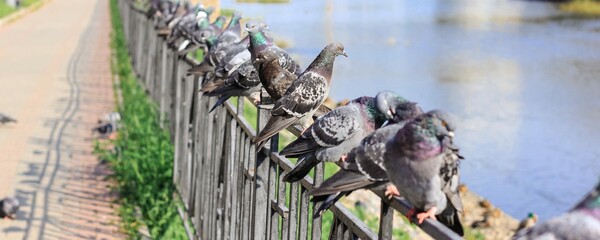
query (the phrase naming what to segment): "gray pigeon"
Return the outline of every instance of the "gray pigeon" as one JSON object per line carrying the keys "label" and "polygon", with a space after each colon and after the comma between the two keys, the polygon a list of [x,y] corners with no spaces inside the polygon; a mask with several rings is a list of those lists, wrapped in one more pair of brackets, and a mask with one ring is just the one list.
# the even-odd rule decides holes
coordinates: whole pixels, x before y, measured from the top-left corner
{"label": "gray pigeon", "polygon": [[15,219],[16,217],[16,213],[17,213],[20,206],[18,199],[14,197],[7,197],[1,200],[0,201],[0,218],[6,218]]}
{"label": "gray pigeon", "polygon": [[17,122],[17,120],[9,116],[2,113],[0,113],[0,124],[4,124],[12,122]]}
{"label": "gray pigeon", "polygon": [[544,239],[578,240],[583,239],[600,239],[600,182],[579,204],[578,204],[569,212],[557,217],[552,218],[545,222],[538,224],[532,228],[523,230],[516,233],[513,239],[523,240]]}
{"label": "gray pigeon", "polygon": [[395,124],[391,124],[376,130],[370,135],[364,138],[357,147],[353,148],[348,155],[347,160],[343,162],[340,170],[332,176],[326,180],[318,187],[308,193],[313,196],[313,201],[323,203],[319,208],[315,217],[320,215],[342,197],[348,195],[353,191],[361,188],[370,189],[388,184],[388,180],[383,163],[383,155],[385,152],[385,143],[399,130],[403,127],[405,122]]}
{"label": "gray pigeon", "polygon": [[[188,75],[193,74],[201,75],[201,74],[213,72],[220,66],[225,66],[231,61],[236,61],[237,65],[239,65],[250,58],[249,53],[247,49],[249,44],[249,38],[240,39],[239,25],[240,15],[234,15],[227,29],[221,33],[217,39],[209,45],[209,51],[202,62],[188,71]],[[237,60],[236,56],[242,52],[247,52],[244,60]]]}
{"label": "gray pigeon", "polygon": [[285,95],[275,102],[274,107],[271,112],[271,117],[265,126],[253,141],[260,148],[262,142],[295,123],[299,123],[306,129],[309,122],[315,112],[320,106],[328,95],[330,86],[334,60],[337,56],[342,55],[347,56],[341,43],[332,43],[327,45],[308,67],[288,89]]}
{"label": "gray pigeon", "polygon": [[463,229],[458,216],[458,212],[462,212],[462,203],[458,192],[459,178],[458,167],[461,157],[452,142],[454,126],[447,114],[438,110],[434,110],[420,116],[408,123],[391,138],[386,144],[386,150],[384,156],[384,165],[389,179],[396,186],[400,193],[413,207],[407,216],[411,219],[416,210],[419,225],[427,218],[437,219],[458,234],[463,236]]}
{"label": "gray pigeon", "polygon": [[275,45],[268,31],[268,27],[264,24],[246,23],[246,29],[250,37],[250,44],[249,48],[253,63],[259,74],[260,80],[264,88],[273,100],[278,100],[285,94],[287,90],[298,77],[301,72],[297,63],[291,58],[287,52]]}
{"label": "gray pigeon", "polygon": [[225,80],[221,86],[218,86],[213,90],[205,94],[208,96],[219,96],[219,98],[215,104],[210,111],[211,112],[217,107],[221,105],[231,97],[234,96],[250,96],[255,93],[259,91],[261,86],[257,71],[255,69],[251,61],[248,60],[232,73],[230,77],[226,80]]}
{"label": "gray pigeon", "polygon": [[414,103],[408,101],[396,94],[388,91],[384,91],[377,94],[376,98],[368,97],[362,97],[352,100],[346,105],[337,108],[318,119],[296,140],[284,148],[280,153],[280,155],[299,158],[297,165],[288,173],[284,176],[284,181],[294,182],[301,179],[315,166],[321,161],[334,162],[341,159],[344,160],[346,154],[353,148],[359,145],[362,139],[381,127],[384,122],[393,119],[397,110],[401,112],[400,117],[408,119],[412,119],[422,113],[421,109]]}

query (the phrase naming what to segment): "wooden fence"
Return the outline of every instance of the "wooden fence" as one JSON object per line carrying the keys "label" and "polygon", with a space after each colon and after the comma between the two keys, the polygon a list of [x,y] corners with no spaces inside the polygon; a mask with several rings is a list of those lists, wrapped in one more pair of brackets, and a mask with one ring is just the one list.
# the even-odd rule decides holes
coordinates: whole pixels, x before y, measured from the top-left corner
{"label": "wooden fence", "polygon": [[[187,70],[199,62],[187,57],[178,57],[174,49],[168,47],[164,38],[157,35],[156,20],[148,17],[129,0],[120,0],[119,6],[131,58],[140,83],[160,109],[161,119],[168,123],[175,148],[174,165],[174,182],[186,208],[179,211],[186,225],[190,239],[318,239],[322,236],[322,218],[311,218],[317,208],[309,199],[307,192],[323,181],[323,164],[318,165],[315,171],[315,180],[308,176],[295,184],[282,182],[283,172],[290,170],[294,165],[287,159],[277,154],[278,135],[258,153],[251,141],[258,131],[243,117],[244,100],[235,105],[229,102],[212,113],[207,112],[216,100],[198,93],[200,78],[186,75]],[[334,218],[331,229],[328,235],[330,239],[391,239],[394,209],[406,214],[409,206],[401,199],[386,200],[381,192],[375,192],[381,199],[380,225],[377,235],[345,207],[338,203],[331,207]],[[436,221],[426,220],[420,227],[436,239],[461,239],[456,234]],[[258,128],[263,127],[270,114],[267,108],[258,108]],[[263,102],[270,102],[269,97],[263,97]],[[188,218],[194,226],[188,226]],[[296,136],[299,131],[291,129]]]}

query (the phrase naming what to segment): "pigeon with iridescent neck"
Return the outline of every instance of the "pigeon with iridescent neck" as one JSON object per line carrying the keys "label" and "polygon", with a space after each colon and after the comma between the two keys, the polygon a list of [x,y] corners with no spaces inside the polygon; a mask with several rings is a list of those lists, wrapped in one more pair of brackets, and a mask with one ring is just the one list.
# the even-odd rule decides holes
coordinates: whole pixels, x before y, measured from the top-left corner
{"label": "pigeon with iridescent neck", "polygon": [[[268,139],[282,130],[294,124],[300,124],[306,129],[314,113],[322,104],[329,93],[334,61],[338,55],[347,56],[344,47],[341,43],[331,43],[325,47],[307,68],[287,90],[284,96],[277,100],[271,112],[271,117],[261,131],[253,141],[260,148],[262,142]],[[261,83],[266,84],[261,77]]]}
{"label": "pigeon with iridescent neck", "polygon": [[513,239],[523,240],[544,239],[578,240],[583,239],[600,239],[600,183],[598,183],[594,189],[583,198],[573,209],[566,213],[538,224],[531,228],[522,230],[516,233]]}
{"label": "pigeon with iridescent neck", "polygon": [[253,64],[258,71],[261,83],[273,100],[278,100],[284,95],[293,82],[297,80],[298,76],[301,72],[297,63],[291,58],[287,52],[275,45],[269,33],[267,26],[263,23],[246,23],[246,29],[250,37],[250,46],[249,48]]}
{"label": "pigeon with iridescent neck", "polygon": [[462,202],[458,193],[459,177],[458,167],[461,157],[458,153],[458,148],[453,145],[454,125],[448,114],[438,110],[434,110],[420,116],[409,122],[386,143],[386,150],[384,156],[384,166],[389,179],[397,188],[400,194],[412,205],[412,210],[407,214],[410,220],[416,211],[419,225],[427,218],[436,219],[460,235],[463,236],[463,229],[459,219],[458,212],[462,212]]}
{"label": "pigeon with iridescent neck", "polygon": [[324,161],[329,162],[344,161],[347,153],[353,148],[359,145],[361,140],[383,125],[385,121],[395,120],[395,113],[397,108],[400,113],[400,117],[408,119],[415,117],[423,112],[413,103],[392,92],[384,91],[377,94],[376,98],[370,97],[362,97],[352,100],[344,106],[339,107],[319,118],[296,140],[283,149],[279,154],[289,157],[298,157],[298,162],[294,168],[284,176],[284,181],[294,182],[301,179],[315,166],[320,162]]}

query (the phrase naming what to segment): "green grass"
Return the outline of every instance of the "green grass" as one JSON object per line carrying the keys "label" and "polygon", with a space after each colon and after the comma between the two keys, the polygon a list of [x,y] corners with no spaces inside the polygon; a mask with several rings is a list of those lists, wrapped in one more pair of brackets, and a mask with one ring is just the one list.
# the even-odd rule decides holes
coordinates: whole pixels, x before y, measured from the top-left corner
{"label": "green grass", "polygon": [[[2,0],[1,2],[0,0],[0,19],[18,10],[17,8],[14,8],[6,4],[6,2]],[[30,6],[36,2],[40,1],[38,0],[22,0],[21,4],[21,8],[25,8]]]}
{"label": "green grass", "polygon": [[[109,161],[114,173],[111,177],[115,179],[120,196],[120,207],[119,212],[123,222],[122,229],[132,239],[139,239],[138,227],[146,224],[153,239],[186,239],[185,229],[176,209],[178,202],[173,199],[175,188],[172,180],[173,166],[173,148],[167,131],[160,128],[157,108],[148,98],[137,82],[130,63],[120,17],[116,0],[110,0],[112,27],[111,46],[115,55],[112,65],[114,73],[119,76],[120,86],[115,86],[121,88],[124,104],[119,109],[122,115],[121,127],[117,139],[103,143],[97,142],[95,151],[101,158]],[[136,209],[140,210],[140,214],[136,214]]]}
{"label": "green grass", "polygon": [[588,17],[596,17],[600,16],[600,1],[592,0],[574,0],[559,5],[559,8],[563,11],[577,15]]}
{"label": "green grass", "polygon": [[5,1],[0,1],[0,18],[2,18],[16,11],[16,9],[8,5],[7,5]]}

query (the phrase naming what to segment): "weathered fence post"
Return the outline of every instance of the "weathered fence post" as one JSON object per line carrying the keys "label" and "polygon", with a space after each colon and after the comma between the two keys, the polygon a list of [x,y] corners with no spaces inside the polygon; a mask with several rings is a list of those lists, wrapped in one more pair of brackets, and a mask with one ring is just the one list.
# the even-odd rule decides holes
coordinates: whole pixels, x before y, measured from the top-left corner
{"label": "weathered fence post", "polygon": [[[256,153],[255,174],[255,179],[254,214],[252,222],[253,235],[254,239],[266,239],[269,231],[270,225],[267,220],[270,215],[271,211],[269,195],[269,187],[270,149],[270,141],[267,141],[264,148]],[[266,124],[270,116],[270,110],[264,107],[273,104],[272,100],[264,89],[261,93],[261,106],[258,107],[258,120],[257,118],[258,126],[257,132],[259,132]]]}

